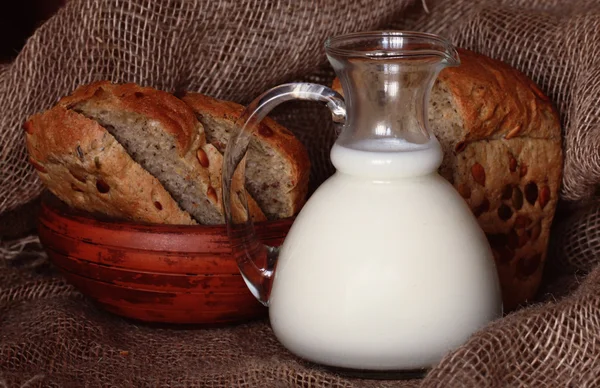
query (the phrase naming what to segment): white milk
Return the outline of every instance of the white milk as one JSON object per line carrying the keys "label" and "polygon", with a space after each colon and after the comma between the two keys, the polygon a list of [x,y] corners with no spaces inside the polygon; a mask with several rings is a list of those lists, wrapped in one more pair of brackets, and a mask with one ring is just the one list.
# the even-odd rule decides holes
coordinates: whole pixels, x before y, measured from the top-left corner
{"label": "white milk", "polygon": [[[428,367],[437,362],[446,352],[459,346],[475,331],[503,313],[500,290],[493,258],[485,237],[464,201],[449,184],[435,172],[442,158],[439,144],[435,140],[408,152],[367,152],[335,145],[331,153],[332,161],[339,171],[318,189],[296,219],[281,250],[270,300],[270,319],[274,332],[283,345],[299,356],[323,364],[349,368],[381,370],[403,370]],[[364,143],[355,148],[369,149],[373,144]],[[394,150],[403,145],[395,143],[388,146]]]}

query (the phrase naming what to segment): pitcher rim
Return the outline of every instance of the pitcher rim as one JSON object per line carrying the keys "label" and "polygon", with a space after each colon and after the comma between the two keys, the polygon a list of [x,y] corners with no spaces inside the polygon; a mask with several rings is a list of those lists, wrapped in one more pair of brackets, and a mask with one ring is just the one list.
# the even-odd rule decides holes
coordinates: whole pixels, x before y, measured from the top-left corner
{"label": "pitcher rim", "polygon": [[[446,39],[441,36],[430,33],[414,31],[390,30],[376,30],[378,31],[357,32],[328,37],[325,43],[325,50],[328,55],[350,58],[385,59],[424,57],[430,57],[434,56],[439,57],[449,66],[459,66],[460,60],[456,48]],[[350,43],[362,40],[376,39],[377,38],[404,38],[409,41],[427,43],[432,47],[419,49],[396,47],[382,47],[375,50],[363,48],[347,48]]]}

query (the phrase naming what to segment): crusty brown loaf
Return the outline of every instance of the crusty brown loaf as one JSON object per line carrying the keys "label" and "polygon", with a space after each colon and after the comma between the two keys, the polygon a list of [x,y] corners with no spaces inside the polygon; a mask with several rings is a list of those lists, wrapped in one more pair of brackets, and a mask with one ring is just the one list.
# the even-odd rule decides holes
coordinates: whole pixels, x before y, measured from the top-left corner
{"label": "crusty brown loaf", "polygon": [[[62,99],[55,109],[61,108],[68,111],[70,116],[79,116],[79,120],[87,125],[95,124],[100,131],[104,130],[108,136],[122,144],[132,159],[156,178],[187,212],[202,224],[223,224],[223,215],[220,185],[220,176],[212,177],[210,172],[221,171],[222,157],[211,152],[213,147],[206,143],[203,128],[187,105],[168,93],[131,84],[117,85],[104,80],[78,88],[73,94]],[[123,206],[123,197],[109,195],[110,191],[99,199],[95,198],[86,204],[70,203],[83,210],[103,212],[112,215],[118,215],[106,211],[107,206],[121,208],[119,216],[139,220],[143,215],[137,214],[135,218],[127,214],[133,210]],[[36,121],[48,127],[41,136],[71,137],[74,133],[81,136],[77,141],[87,141],[86,135],[78,133],[78,127],[63,131],[61,118],[47,113],[36,115]],[[71,193],[63,187],[59,177],[49,173],[47,185],[62,199],[69,202]],[[63,150],[50,147],[41,148],[40,157],[65,163],[67,169],[72,168],[70,159],[63,161]],[[251,214],[255,220],[265,220],[264,215],[252,199],[248,198]],[[240,220],[246,217],[236,195],[233,210],[234,218]],[[112,180],[117,187],[129,184],[134,177],[119,174],[120,180]],[[28,135],[28,143],[33,144],[37,139]],[[233,186],[243,190],[240,179]],[[161,211],[162,203],[155,203],[156,210]],[[88,196],[93,197],[98,192],[90,191]],[[147,190],[143,185],[139,185],[139,190]],[[205,153],[210,153],[212,157],[208,158]]]}
{"label": "crusty brown loaf", "polygon": [[[270,118],[265,118],[260,124],[250,142],[246,162],[246,187],[269,219],[290,217],[298,212],[304,203],[307,194],[310,169],[310,161],[306,150],[293,134]],[[206,133],[207,141],[212,144],[223,154],[231,131],[244,110],[243,106],[231,102],[218,100],[198,93],[187,93],[181,97],[193,109],[204,126]]]}
{"label": "crusty brown loaf", "polygon": [[[535,84],[519,72],[503,63],[466,50],[459,50],[461,66],[443,70],[433,87],[428,111],[430,127],[441,143],[445,153],[440,173],[455,186],[468,203],[487,235],[495,255],[506,310],[510,310],[533,297],[539,286],[547,253],[550,227],[555,213],[562,171],[561,129],[559,119],[552,105]],[[341,92],[340,83],[336,78],[333,88]]]}

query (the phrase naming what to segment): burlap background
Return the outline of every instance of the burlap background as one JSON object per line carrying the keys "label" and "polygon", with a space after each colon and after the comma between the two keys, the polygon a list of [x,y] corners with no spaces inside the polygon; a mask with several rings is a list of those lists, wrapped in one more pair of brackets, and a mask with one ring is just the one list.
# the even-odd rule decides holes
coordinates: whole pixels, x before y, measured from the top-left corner
{"label": "burlap background", "polygon": [[[428,0],[429,13],[424,12],[422,2],[382,0],[341,1],[279,0],[272,1],[138,0],[71,0],[64,9],[38,29],[14,63],[0,68],[0,262],[0,386],[49,386],[64,387],[95,386],[260,387],[396,387],[401,386],[450,387],[591,387],[600,385],[600,269],[597,264],[600,247],[600,205],[596,193],[600,178],[600,58],[600,1],[506,1]],[[190,89],[245,103],[263,90],[278,83],[299,79],[327,82],[333,77],[325,62],[322,43],[326,36],[385,27],[421,30],[443,34],[457,44],[505,61],[534,79],[558,106],[564,127],[565,171],[559,209],[545,284],[538,305],[525,308],[489,326],[433,369],[423,381],[377,382],[344,378],[296,359],[278,345],[265,321],[221,329],[159,328],[132,323],[99,311],[59,277],[40,254],[34,238],[10,241],[27,234],[35,207],[25,205],[39,195],[41,187],[32,169],[27,166],[21,124],[27,116],[50,105],[79,84],[97,79],[138,82],[167,90]],[[316,163],[312,175],[313,188],[332,170],[327,162],[327,147],[334,139],[327,111],[308,104],[291,104],[276,114],[303,139]]]}

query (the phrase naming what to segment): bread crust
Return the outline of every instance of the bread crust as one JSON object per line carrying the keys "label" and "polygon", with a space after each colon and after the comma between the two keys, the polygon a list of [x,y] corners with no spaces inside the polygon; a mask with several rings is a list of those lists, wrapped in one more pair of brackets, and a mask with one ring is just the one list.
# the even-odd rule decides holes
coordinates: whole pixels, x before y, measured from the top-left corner
{"label": "bread crust", "polygon": [[455,105],[463,120],[462,141],[467,142],[502,138],[506,140],[517,137],[525,137],[560,141],[561,137],[560,121],[557,113],[550,101],[533,82],[517,70],[504,63],[468,50],[458,49],[462,65],[443,69],[438,78],[438,82],[446,86],[454,97]]}
{"label": "bread crust", "polygon": [[203,128],[198,125],[195,115],[187,106],[167,92],[131,83],[121,84],[116,84],[109,81],[98,81],[93,83],[79,87],[70,95],[62,98],[58,104],[66,108],[71,109],[81,102],[95,98],[101,99],[107,110],[121,110],[136,113],[161,123],[165,131],[171,134],[177,139],[178,151],[182,157],[191,150],[198,136],[201,143],[205,142]]}

